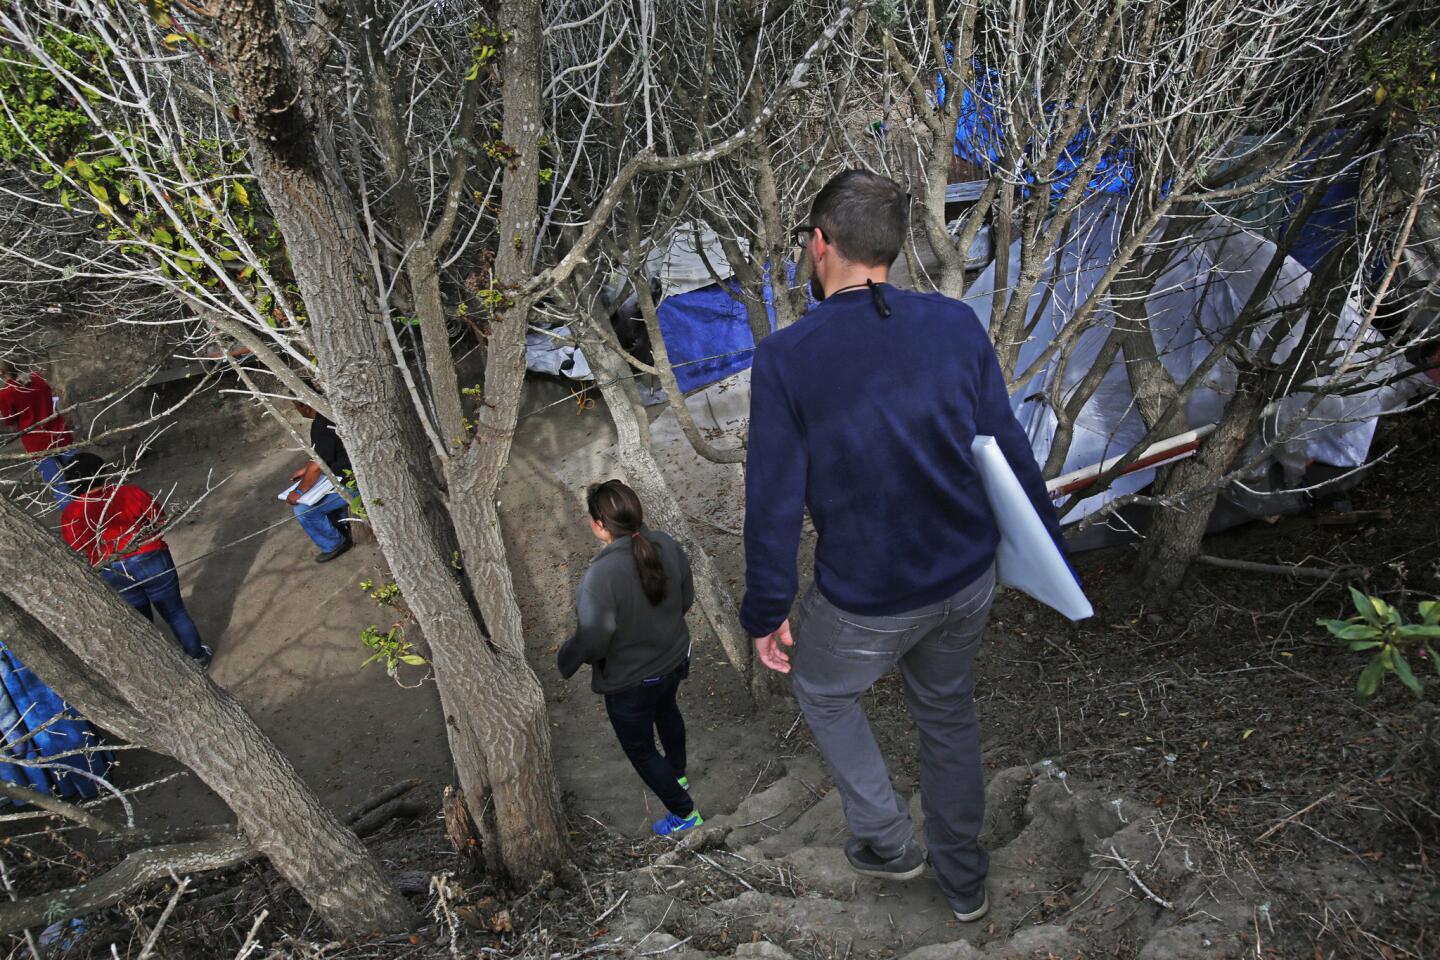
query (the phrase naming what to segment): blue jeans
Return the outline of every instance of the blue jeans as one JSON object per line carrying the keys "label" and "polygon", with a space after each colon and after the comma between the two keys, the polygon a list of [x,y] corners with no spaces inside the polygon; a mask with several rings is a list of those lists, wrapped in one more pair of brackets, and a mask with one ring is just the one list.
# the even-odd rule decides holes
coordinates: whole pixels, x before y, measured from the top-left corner
{"label": "blue jeans", "polygon": [[[634,687],[604,696],[606,711],[623,751],[645,783],[657,796],[671,813],[684,818],[694,812],[694,803],[686,790],[679,785],[678,778],[684,776],[686,765],[686,746],[685,725],[676,700],[679,685],[688,676],[689,660],[665,675],[646,680]],[[664,754],[657,751],[655,741],[657,732]]]}
{"label": "blue jeans", "polygon": [[72,487],[63,478],[63,467],[77,455],[69,451],[37,460],[36,466],[43,482],[50,488],[55,500],[62,505],[73,499]]}
{"label": "blue jeans", "polygon": [[183,602],[177,573],[168,548],[136,555],[114,562],[107,568],[100,571],[105,580],[118,591],[123,599],[146,619],[153,622],[152,606],[169,626],[187,655],[198,659],[204,656],[199,633]]}
{"label": "blue jeans", "polygon": [[313,505],[294,504],[294,513],[301,527],[322,552],[328,552],[338,548],[347,536],[342,522],[348,514],[348,502],[340,493],[332,492]]}

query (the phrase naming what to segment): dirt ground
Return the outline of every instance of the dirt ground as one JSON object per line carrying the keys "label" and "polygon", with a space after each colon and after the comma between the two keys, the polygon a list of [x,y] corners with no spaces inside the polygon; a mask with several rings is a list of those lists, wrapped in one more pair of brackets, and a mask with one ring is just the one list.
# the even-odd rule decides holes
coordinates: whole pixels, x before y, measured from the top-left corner
{"label": "dirt ground", "polygon": [[[1077,563],[1100,615],[1077,627],[1014,595],[1001,598],[980,659],[979,702],[988,767],[1025,778],[1032,808],[1066,801],[1051,778],[1122,817],[1140,817],[1205,863],[1209,881],[1246,936],[1204,955],[1274,957],[1440,957],[1437,713],[1389,682],[1374,702],[1357,704],[1352,688],[1360,664],[1326,642],[1314,619],[1345,614],[1344,586],[1201,568],[1170,610],[1152,611],[1127,586],[1128,549],[1083,555]],[[162,442],[146,461],[141,483],[185,503],[225,479],[169,538],[191,611],[215,655],[213,677],[236,693],[326,802],[341,811],[398,778],[419,777],[434,797],[450,777],[438,698],[419,670],[402,676],[403,688],[365,660],[359,634],[367,624],[390,625],[357,584],[384,574],[377,547],[365,544],[330,565],[313,564],[314,549],[275,497],[298,460],[278,431],[255,425],[230,435]],[[552,655],[571,625],[571,590],[596,547],[582,519],[580,484],[611,475],[604,455],[614,436],[603,407],[581,409],[554,386],[534,388],[499,499],[534,664],[548,691],[557,766],[578,847],[597,869],[656,852],[646,825],[662,812],[626,763],[585,680],[559,681]],[[1313,515],[1255,523],[1209,541],[1212,554],[1271,563],[1363,566],[1370,589],[1407,605],[1440,592],[1440,515],[1432,506],[1440,481],[1440,421],[1432,408],[1384,427],[1376,448],[1400,450],[1346,499],[1367,521],[1348,524],[1324,504]],[[789,821],[809,832],[784,851],[796,875],[844,836],[837,805],[793,704],[785,695],[757,712],[697,619],[695,664],[682,700],[689,727],[692,791],[708,820],[800,785]],[[979,931],[957,931],[924,890],[891,899],[848,882],[853,916],[891,917],[892,943],[878,918],[865,947],[881,954],[964,936],[981,946],[1078,912],[1084,870],[1045,873],[1031,856],[1011,863],[1013,908]],[[899,790],[910,794],[918,783],[917,748],[896,677],[876,688],[869,705]],[[203,787],[183,775],[144,793],[143,816],[171,825],[221,821],[225,812]],[[730,503],[710,503],[713,491],[691,490],[683,494],[687,511],[720,521],[696,527],[706,546],[737,587],[743,564]],[[732,952],[732,928],[667,908],[650,933],[692,936],[688,949]],[[1128,927],[1051,951],[1058,956],[1200,956],[1144,952]],[[391,866],[446,862],[435,824],[422,821],[411,834],[425,840],[395,848]],[[719,875],[691,899],[743,914],[748,892]],[[143,755],[126,757],[118,780],[132,787],[174,771],[164,760]],[[598,915],[608,900],[587,886],[588,902],[550,920],[551,928]],[[912,930],[893,919],[906,909],[936,919]],[[809,897],[832,881],[812,863]],[[795,945],[795,956],[841,955]],[[773,889],[744,882],[759,897]],[[1070,838],[1076,851],[1094,837]]]}

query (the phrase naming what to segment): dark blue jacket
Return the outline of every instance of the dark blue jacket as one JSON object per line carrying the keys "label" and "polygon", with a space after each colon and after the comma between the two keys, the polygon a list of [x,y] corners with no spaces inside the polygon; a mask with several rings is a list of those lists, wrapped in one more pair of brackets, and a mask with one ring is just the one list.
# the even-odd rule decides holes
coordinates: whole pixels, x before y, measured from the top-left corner
{"label": "dark blue jacket", "polygon": [[814,574],[821,593],[838,608],[862,615],[896,615],[943,600],[975,580],[992,561],[999,536],[969,447],[977,434],[994,436],[1040,515],[1063,550],[1058,521],[1028,441],[1013,414],[995,351],[973,311],[955,299],[879,286],[893,314],[882,319],[868,289],[833,294],[796,323],[767,337],[755,351],[746,480],[746,587],[740,622],[755,637],[773,632],[787,616],[798,587],[796,558],[804,509],[808,508],[818,532]]}

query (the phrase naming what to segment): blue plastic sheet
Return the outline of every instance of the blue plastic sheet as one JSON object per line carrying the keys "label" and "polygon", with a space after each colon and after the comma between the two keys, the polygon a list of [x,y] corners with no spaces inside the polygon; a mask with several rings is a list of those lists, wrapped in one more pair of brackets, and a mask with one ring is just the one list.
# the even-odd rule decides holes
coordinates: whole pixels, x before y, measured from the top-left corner
{"label": "blue plastic sheet", "polygon": [[[1335,177],[1322,196],[1317,206],[1303,226],[1288,255],[1311,271],[1348,236],[1353,235],[1356,219],[1356,206],[1360,183],[1360,165],[1358,161],[1352,163]],[[1296,176],[1301,179],[1313,175],[1317,157],[1340,146],[1348,131],[1336,130],[1323,137],[1296,165]],[[1287,193],[1284,205],[1284,220],[1278,227],[1277,236],[1283,236],[1304,199],[1306,186],[1302,183]]]}
{"label": "blue plastic sheet", "polygon": [[[977,86],[963,91],[954,151],[955,155],[992,171],[1000,159],[1005,135],[1004,118],[994,107],[996,86],[999,80],[997,72],[983,70],[976,65]],[[1112,143],[1103,154],[1086,187],[1086,195],[1101,193],[1126,193],[1132,188],[1135,178],[1133,164],[1127,150]],[[1089,124],[1082,124],[1078,132],[1065,147],[1056,163],[1055,178],[1049,187],[1051,200],[1058,200],[1066,193],[1083,163],[1092,132]],[[1025,182],[1034,186],[1038,177],[1028,165],[1021,170]],[[1049,148],[1049,144],[1026,144],[1026,151],[1033,156]],[[943,104],[946,92],[942,76],[937,86],[938,100]],[[1061,105],[1052,103],[1045,106],[1046,113],[1051,116]]]}
{"label": "blue plastic sheet", "polygon": [[[680,390],[685,393],[718,381],[749,367],[753,358],[754,341],[745,306],[739,299],[739,284],[731,279],[724,285],[714,284],[667,298],[658,305],[657,313],[663,338]],[[772,331],[775,323],[772,288],[767,284],[764,288],[765,305]]]}
{"label": "blue plastic sheet", "polygon": [[[0,643],[0,733],[4,739],[4,756],[33,761],[99,745],[100,738],[94,726],[74,713],[54,691],[18,660],[8,648]],[[113,760],[113,755],[106,750],[61,758],[46,768],[0,761],[0,776],[8,782],[67,799],[89,799],[97,796],[98,788],[94,780],[75,771],[83,771],[103,778]]]}

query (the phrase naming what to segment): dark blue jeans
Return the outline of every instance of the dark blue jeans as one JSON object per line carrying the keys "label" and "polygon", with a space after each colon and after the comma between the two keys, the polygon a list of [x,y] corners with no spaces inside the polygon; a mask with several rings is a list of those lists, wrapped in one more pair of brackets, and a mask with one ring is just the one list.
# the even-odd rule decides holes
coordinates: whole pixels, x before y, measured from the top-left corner
{"label": "dark blue jeans", "polygon": [[[689,793],[676,782],[685,773],[686,763],[685,725],[676,698],[680,683],[688,676],[688,659],[675,670],[618,693],[604,695],[606,711],[623,751],[645,783],[658,797],[670,812],[682,817],[689,816],[695,809]],[[655,742],[657,731],[664,755],[657,751]]]}
{"label": "dark blue jeans", "polygon": [[293,508],[299,524],[321,551],[328,552],[338,548],[347,536],[343,523],[348,515],[348,502],[339,492],[332,492],[313,505],[295,504]]}
{"label": "dark blue jeans", "polygon": [[113,562],[108,568],[101,570],[101,574],[128,604],[148,620],[153,621],[152,609],[159,612],[188,656],[199,659],[204,656],[199,632],[183,602],[177,573],[168,548],[139,554]]}
{"label": "dark blue jeans", "polygon": [[77,454],[66,451],[36,461],[36,468],[42,480],[50,489],[55,500],[63,506],[74,498],[71,485],[64,480],[63,469]]}

